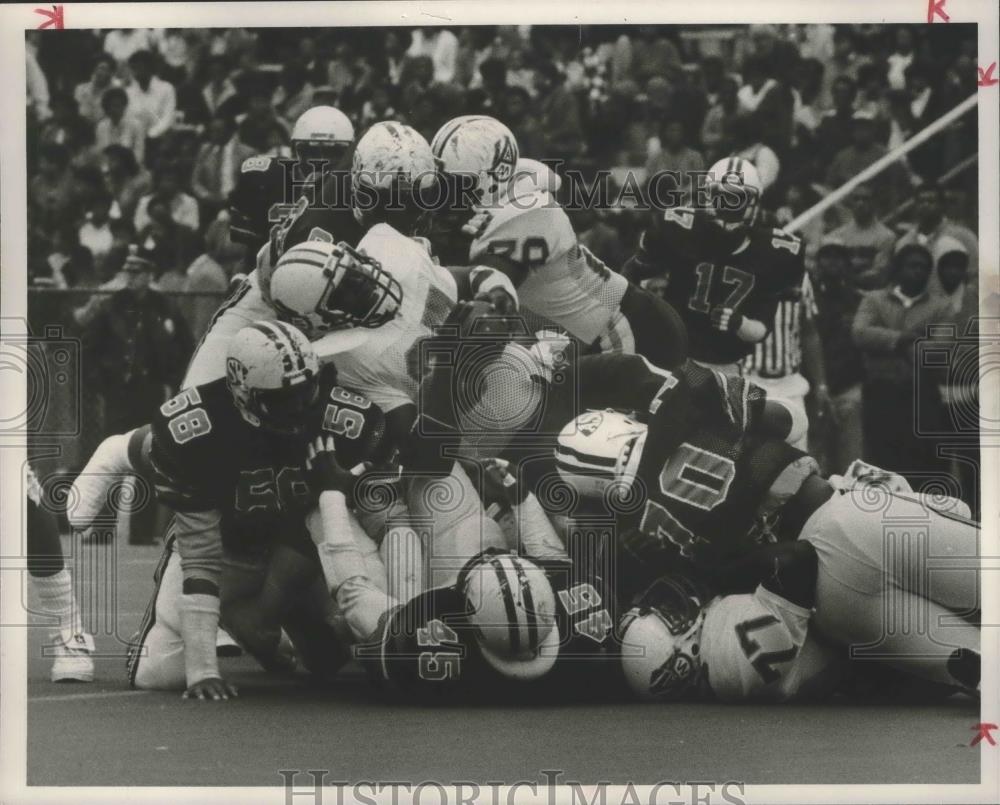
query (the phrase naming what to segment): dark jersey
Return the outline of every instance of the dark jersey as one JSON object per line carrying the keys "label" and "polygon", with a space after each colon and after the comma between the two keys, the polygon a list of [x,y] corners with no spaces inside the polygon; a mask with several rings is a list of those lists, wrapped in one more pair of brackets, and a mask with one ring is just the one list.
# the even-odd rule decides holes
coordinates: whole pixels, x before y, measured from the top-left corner
{"label": "dark jersey", "polygon": [[372,639],[354,650],[376,687],[413,699],[431,701],[443,698],[510,699],[539,696],[547,699],[583,693],[592,694],[595,686],[610,678],[616,666],[613,651],[617,613],[608,581],[609,577],[593,560],[592,544],[569,560],[531,560],[545,571],[556,598],[556,625],[559,642],[542,648],[541,652],[557,652],[555,660],[542,676],[529,680],[513,680],[496,671],[479,651],[474,625],[469,620],[466,596],[454,586],[429,590],[384,614]]}
{"label": "dark jersey", "polygon": [[384,448],[384,418],[380,409],[364,397],[337,385],[335,371],[322,374],[320,393],[325,405],[316,406],[312,421],[300,436],[277,435],[247,423],[236,409],[224,379],[187,389],[162,405],[152,421],[148,456],[158,499],[176,511],[220,511],[224,544],[246,548],[265,543],[293,523],[304,529],[303,515],[316,503],[317,493],[309,484],[305,463],[307,443],[321,433],[333,433],[339,460],[348,468],[366,460],[378,460]]}
{"label": "dark jersey", "polygon": [[668,209],[643,233],[635,265],[646,275],[665,273],[669,279],[665,297],[681,316],[688,330],[691,356],[696,360],[724,364],[740,360],[752,351],[753,344],[742,340],[735,334],[714,329],[711,322],[711,309],[721,306],[733,309],[771,328],[778,301],[789,288],[798,289],[804,276],[804,247],[799,237],[778,229],[756,226],[749,229],[746,243],[734,252],[719,243],[719,230],[709,217],[689,208]]}
{"label": "dark jersey", "polygon": [[[647,423],[648,430],[637,474],[636,493],[641,503],[615,515],[621,528],[637,528],[662,542],[665,559],[677,554],[700,566],[712,567],[755,544],[757,514],[778,474],[805,454],[782,441],[760,435],[766,392],[745,379],[726,375],[689,362],[673,373],[654,366],[640,356],[618,355],[584,356],[564,370],[562,382],[549,386],[543,423],[529,437],[536,446],[548,441],[552,451],[558,430],[583,411],[612,408],[634,412],[638,419]],[[531,464],[538,484],[554,470],[539,454]]]}
{"label": "dark jersey", "polygon": [[[234,228],[257,249],[269,240],[274,244],[276,234],[280,232],[280,241],[285,247],[309,239],[314,229],[321,229],[336,242],[343,241],[355,246],[363,233],[351,210],[350,171],[338,168],[322,171],[305,168],[296,160],[257,155],[244,161],[235,186],[229,197],[230,213]],[[272,254],[272,265],[280,254]]]}

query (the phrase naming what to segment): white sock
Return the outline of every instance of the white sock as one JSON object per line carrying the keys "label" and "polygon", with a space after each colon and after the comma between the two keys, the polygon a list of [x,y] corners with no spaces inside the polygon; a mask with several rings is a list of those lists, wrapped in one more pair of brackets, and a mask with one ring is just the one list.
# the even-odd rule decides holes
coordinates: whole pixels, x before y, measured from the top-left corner
{"label": "white sock", "polygon": [[52,625],[52,637],[65,640],[83,632],[82,616],[73,594],[72,580],[68,570],[64,568],[54,575],[45,577],[31,577],[37,589],[44,614],[58,617],[58,622]]}

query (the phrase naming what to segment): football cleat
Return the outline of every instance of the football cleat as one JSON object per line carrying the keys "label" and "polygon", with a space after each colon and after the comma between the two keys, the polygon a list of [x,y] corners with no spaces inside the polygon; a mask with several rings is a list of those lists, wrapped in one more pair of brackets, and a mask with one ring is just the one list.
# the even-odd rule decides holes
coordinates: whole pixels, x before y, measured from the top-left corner
{"label": "football cleat", "polygon": [[51,672],[51,681],[56,682],[92,682],[94,678],[94,665],[92,657],[95,647],[92,635],[83,633],[70,636],[61,636],[57,640],[55,647],[55,657]]}

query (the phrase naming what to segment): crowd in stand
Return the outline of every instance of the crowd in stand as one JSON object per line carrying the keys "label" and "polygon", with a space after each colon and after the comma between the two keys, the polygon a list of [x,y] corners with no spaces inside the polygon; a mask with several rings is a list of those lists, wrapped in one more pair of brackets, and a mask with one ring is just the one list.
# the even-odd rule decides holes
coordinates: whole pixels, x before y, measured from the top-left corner
{"label": "crowd in stand", "polygon": [[[147,271],[153,292],[185,290],[221,295],[247,255],[229,239],[226,200],[243,159],[256,154],[288,155],[292,123],[310,106],[330,103],[348,114],[359,131],[376,120],[402,119],[430,139],[441,123],[459,114],[486,113],[502,119],[516,134],[522,154],[592,174],[600,168],[641,177],[676,170],[681,191],[689,190],[689,175],[732,153],[752,160],[762,176],[764,207],[777,225],[787,222],[975,92],[975,25],[584,26],[316,29],[149,29],[28,33],[28,273],[35,286],[112,291],[137,283],[131,275]],[[928,322],[973,316],[978,259],[975,170],[958,173],[954,181],[937,183],[978,149],[975,114],[965,116],[804,228],[830,383],[841,392],[878,379],[914,378],[912,341]],[[608,209],[573,212],[580,239],[612,267],[620,267],[634,250],[643,213]],[[171,324],[201,336],[217,296],[208,302],[185,298]],[[99,302],[74,299],[74,319],[81,328],[105,317]],[[155,379],[168,386],[177,381],[174,369]],[[138,247],[149,261],[141,266],[128,255]],[[885,417],[896,397],[873,406]]]}

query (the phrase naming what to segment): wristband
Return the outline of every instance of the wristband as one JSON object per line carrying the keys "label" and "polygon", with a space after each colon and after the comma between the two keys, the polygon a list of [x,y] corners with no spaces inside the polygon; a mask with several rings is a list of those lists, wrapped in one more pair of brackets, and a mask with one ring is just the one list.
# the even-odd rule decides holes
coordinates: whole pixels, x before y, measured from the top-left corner
{"label": "wristband", "polygon": [[189,688],[195,684],[209,678],[221,678],[216,655],[216,641],[219,623],[220,603],[219,597],[205,594],[182,594],[180,601],[181,634],[184,644],[184,654],[186,683]]}
{"label": "wristband", "polygon": [[470,272],[470,284],[474,294],[485,294],[497,288],[503,289],[512,299],[516,309],[519,299],[515,288],[509,277],[503,272],[495,268],[486,266],[478,266]]}

